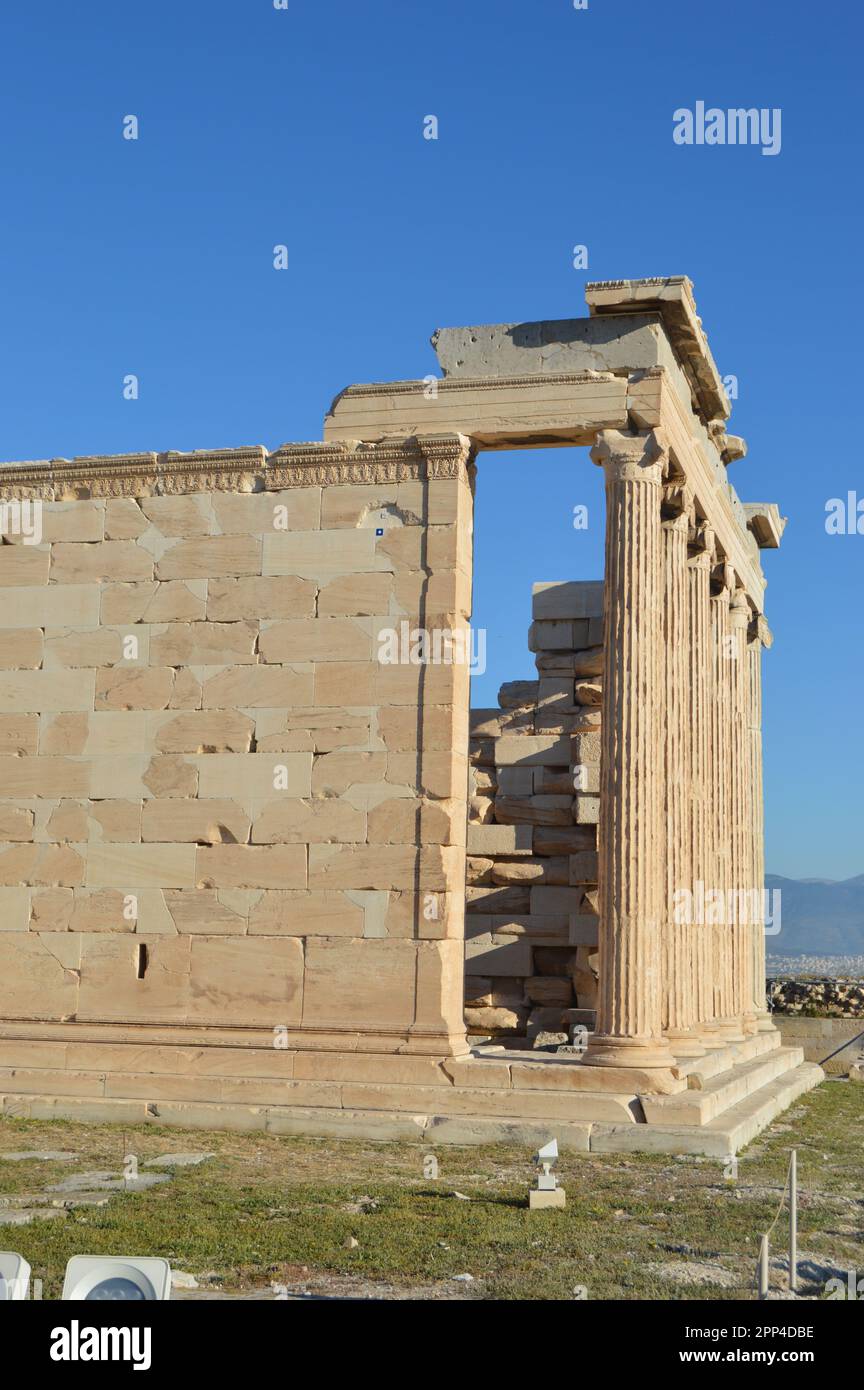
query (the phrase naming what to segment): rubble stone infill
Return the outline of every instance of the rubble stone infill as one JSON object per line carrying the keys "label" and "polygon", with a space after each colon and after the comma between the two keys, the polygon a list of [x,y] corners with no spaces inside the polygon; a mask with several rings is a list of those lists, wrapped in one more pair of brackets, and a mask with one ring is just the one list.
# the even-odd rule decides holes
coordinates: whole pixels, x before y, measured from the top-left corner
{"label": "rubble stone infill", "polygon": [[535,657],[539,679],[507,682],[501,688],[498,708],[471,712],[470,789],[467,849],[465,1005],[467,1033],[536,1048],[570,1044],[577,1030],[593,1027],[598,985],[597,823],[599,818],[600,713],[603,627],[603,584],[594,581],[535,584],[529,646]]}
{"label": "rubble stone infill", "polygon": [[864,1018],[864,979],[838,978],[824,978],[813,980],[805,980],[785,978],[768,978],[767,986],[772,1012],[817,1017],[833,1017]]}

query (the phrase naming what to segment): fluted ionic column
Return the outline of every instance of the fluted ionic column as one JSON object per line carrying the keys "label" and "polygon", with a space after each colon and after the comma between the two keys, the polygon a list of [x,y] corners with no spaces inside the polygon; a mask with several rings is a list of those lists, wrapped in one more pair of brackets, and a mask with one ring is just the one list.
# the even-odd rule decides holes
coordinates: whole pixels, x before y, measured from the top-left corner
{"label": "fluted ionic column", "polygon": [[730,770],[731,804],[730,847],[731,852],[730,933],[732,952],[732,1014],[740,1020],[745,1034],[755,1033],[757,1029],[752,997],[753,949],[752,913],[754,893],[751,824],[752,776],[749,724],[749,677],[747,643],[750,609],[744,592],[739,589],[734,594],[730,609],[729,673],[730,677]]}
{"label": "fluted ionic column", "polygon": [[691,850],[693,939],[696,989],[695,1002],[699,1036],[708,1046],[720,1043],[720,1034],[715,1024],[714,981],[714,928],[705,922],[704,893],[714,878],[712,779],[714,775],[710,752],[711,708],[713,685],[713,655],[710,600],[710,579],[713,566],[713,532],[703,527],[697,537],[697,549],[688,562],[690,642],[689,646],[691,819]]}
{"label": "fluted ionic column", "polygon": [[751,939],[752,961],[751,984],[753,1005],[758,1031],[777,1031],[766,1004],[766,965],[764,856],[764,806],[762,752],[762,653],[764,648],[770,648],[773,639],[767,623],[760,615],[751,625],[748,634],[749,697],[748,726],[750,743],[751,804],[750,833],[750,851],[756,910]]}
{"label": "fluted ionic column", "polygon": [[714,879],[706,893],[706,919],[713,923],[714,951],[714,997],[717,1022],[725,1041],[742,1041],[744,1036],[739,1020],[734,1014],[732,916],[729,907],[732,882],[732,826],[731,721],[732,681],[730,654],[731,649],[729,565],[721,564],[714,575],[721,587],[711,600],[713,667],[714,676],[711,717],[711,744],[713,820]]}
{"label": "fluted ionic column", "polygon": [[690,639],[688,557],[689,518],[685,511],[661,523],[661,549],[663,569],[663,613],[661,659],[665,688],[663,702],[663,739],[665,855],[666,884],[661,923],[662,975],[663,986],[661,1000],[663,1030],[675,1055],[701,1055],[705,1051],[694,1031],[697,1018],[696,1000],[695,935],[691,912],[682,911],[682,898],[691,899],[691,783],[690,728],[692,713],[690,693]]}
{"label": "fluted ionic column", "polygon": [[664,886],[661,825],[662,783],[659,706],[663,696],[660,661],[661,625],[661,486],[663,449],[655,434],[600,433],[591,458],[604,467],[606,490],[605,629],[601,748],[601,789],[599,839],[600,972],[597,1029],[583,1058],[586,1065],[661,1068],[674,1066],[674,1058],[661,1033],[661,975],[660,916]]}

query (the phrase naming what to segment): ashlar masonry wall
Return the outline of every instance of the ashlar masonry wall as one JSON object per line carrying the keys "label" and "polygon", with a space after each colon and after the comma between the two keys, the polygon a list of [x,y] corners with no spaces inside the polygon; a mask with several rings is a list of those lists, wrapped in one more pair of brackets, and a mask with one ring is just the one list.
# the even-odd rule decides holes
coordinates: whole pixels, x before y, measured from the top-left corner
{"label": "ashlar masonry wall", "polygon": [[[40,543],[6,532],[0,550],[0,1022],[7,1038],[97,1038],[117,1024],[110,1036],[164,1042],[199,1035],[282,1046],[459,1054],[466,1050],[462,1012],[462,972],[468,671],[465,665],[378,661],[382,634],[401,625],[463,630],[470,612],[472,485],[469,445],[460,435],[421,444],[286,446],[272,455],[261,449],[16,465],[0,471],[3,496],[42,504]],[[27,1089],[26,1080],[0,1065],[0,1089]]]}

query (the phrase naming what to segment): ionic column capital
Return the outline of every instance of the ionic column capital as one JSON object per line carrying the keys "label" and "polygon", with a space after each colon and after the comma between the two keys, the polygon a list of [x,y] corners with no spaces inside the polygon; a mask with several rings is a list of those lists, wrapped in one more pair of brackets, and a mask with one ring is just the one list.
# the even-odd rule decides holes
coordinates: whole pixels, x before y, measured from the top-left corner
{"label": "ionic column capital", "polygon": [[686,537],[689,531],[689,520],[686,511],[682,511],[676,515],[663,520],[660,527],[667,532],[683,533]]}
{"label": "ionic column capital", "polygon": [[730,604],[730,624],[733,630],[739,630],[743,631],[748,628],[750,620],[750,608],[743,590],[734,591]]}
{"label": "ionic column capital", "polygon": [[748,642],[752,644],[759,643],[764,649],[770,649],[773,643],[773,634],[763,615],[757,614],[750,623],[748,630]]}
{"label": "ionic column capital", "polygon": [[688,564],[691,570],[696,570],[705,572],[709,574],[713,568],[713,558],[709,552],[705,551],[701,551],[689,557]]}
{"label": "ionic column capital", "polygon": [[595,443],[591,450],[592,462],[603,467],[608,481],[644,482],[660,488],[667,452],[665,440],[658,430],[630,434],[617,430],[605,430],[598,433]]}
{"label": "ionic column capital", "polygon": [[[729,587],[722,584],[718,591],[710,593],[710,601],[712,605],[716,605],[718,609],[722,609],[728,613],[731,601],[731,591]],[[716,582],[717,577],[715,572],[712,576]]]}
{"label": "ionic column capital", "polygon": [[681,473],[673,477],[666,477],[663,483],[662,494],[663,504],[670,514],[683,517],[689,531],[690,523],[694,508],[695,495],[685,476]]}
{"label": "ionic column capital", "polygon": [[690,546],[695,556],[706,556],[713,566],[715,559],[716,546],[715,541],[715,532],[707,522],[693,521],[690,528]]}

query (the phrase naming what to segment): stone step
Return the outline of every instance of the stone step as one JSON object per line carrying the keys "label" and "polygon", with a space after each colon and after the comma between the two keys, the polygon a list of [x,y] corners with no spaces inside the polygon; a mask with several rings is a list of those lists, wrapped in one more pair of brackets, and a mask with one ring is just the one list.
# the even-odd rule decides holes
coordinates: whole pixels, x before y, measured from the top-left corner
{"label": "stone step", "polygon": [[307,1080],[159,1075],[131,1073],[54,1072],[47,1070],[0,1069],[0,1090],[11,1104],[15,1095],[50,1095],[65,1098],[143,1102],[164,1111],[166,1104],[202,1104],[236,1106],[396,1112],[556,1121],[602,1121],[637,1124],[641,1117],[634,1089],[621,1089],[619,1078],[604,1074],[591,1090],[568,1085],[563,1071],[552,1075],[535,1066],[520,1085],[516,1070],[491,1060],[452,1064],[452,1079],[439,1086],[385,1080],[374,1082],[353,1078]]}
{"label": "stone step", "polygon": [[579,1092],[601,1095],[607,1093],[641,1095],[643,1091],[657,1091],[666,1094],[676,1094],[687,1090],[687,1080],[676,1076],[671,1068],[641,1069],[634,1067],[597,1066],[582,1063],[578,1055],[522,1049],[518,1050],[508,1048],[495,1055],[477,1051],[472,1059],[448,1061],[444,1066],[459,1086],[473,1087],[491,1085],[491,1068],[506,1065],[509,1069],[508,1085],[515,1091],[543,1091],[552,1093]]}
{"label": "stone step", "polygon": [[740,1150],[796,1099],[825,1078],[820,1066],[804,1063],[776,1079],[702,1127],[593,1121],[566,1117],[544,1118],[467,1114],[443,1114],[438,1110],[410,1113],[393,1109],[337,1109],[326,1107],[203,1103],[178,1100],[150,1103],[146,1101],[39,1094],[0,1095],[0,1115],[45,1120],[69,1119],[79,1123],[156,1124],[192,1129],[260,1131],[275,1133],[465,1144],[503,1142],[535,1148],[554,1134],[563,1149],[602,1152],[647,1152],[708,1155],[721,1159]]}
{"label": "stone step", "polygon": [[742,1042],[729,1044],[737,1060],[748,1060],[775,1050],[782,1046],[782,1038],[778,1030],[774,1030],[758,1033],[748,1037]]}
{"label": "stone step", "polygon": [[699,1086],[712,1077],[727,1072],[736,1065],[775,1050],[781,1046],[782,1039],[779,1030],[752,1035],[739,1043],[729,1043],[710,1049],[702,1057],[682,1058],[675,1069],[679,1075],[687,1077],[689,1084]]}
{"label": "stone step", "polygon": [[779,1076],[800,1065],[803,1060],[803,1050],[799,1048],[784,1048],[780,1047],[737,1065],[732,1070],[707,1080],[701,1086],[673,1096],[642,1096],[642,1103],[646,1121],[650,1124],[682,1124],[704,1125]]}
{"label": "stone step", "polygon": [[592,1127],[591,1152],[646,1152],[703,1155],[724,1158],[738,1152],[799,1097],[824,1080],[822,1069],[814,1064],[804,1062],[743,1099],[703,1126],[653,1124],[626,1126],[597,1124]]}
{"label": "stone step", "polygon": [[32,1094],[0,1097],[0,1114],[37,1120],[70,1120],[77,1123],[169,1126],[190,1130],[256,1131],[286,1136],[292,1135],[447,1144],[505,1143],[520,1146],[530,1154],[555,1135],[562,1150],[588,1152],[592,1122],[558,1121],[488,1117],[302,1107],[227,1105],[187,1102],[167,1102],[151,1108],[143,1102]]}
{"label": "stone step", "polygon": [[729,1145],[727,1152],[736,1152],[747,1144],[802,1094],[824,1081],[824,1071],[816,1064],[802,1061],[798,1066],[775,1079],[759,1092],[745,1098],[706,1126],[706,1130],[724,1137]]}

